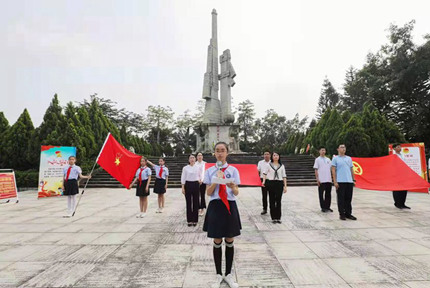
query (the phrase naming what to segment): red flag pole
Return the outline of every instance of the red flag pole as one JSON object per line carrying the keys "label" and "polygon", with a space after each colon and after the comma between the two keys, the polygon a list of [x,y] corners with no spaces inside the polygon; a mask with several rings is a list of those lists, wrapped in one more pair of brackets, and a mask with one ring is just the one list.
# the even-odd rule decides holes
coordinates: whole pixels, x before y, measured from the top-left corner
{"label": "red flag pole", "polygon": [[[100,151],[98,155],[90,173],[90,176],[94,170],[98,160],[102,152],[109,137],[111,133],[109,132]],[[90,179],[87,179],[87,180],[78,200],[78,202],[73,212],[72,217],[74,216],[81,199],[82,195],[83,195],[88,183]]]}

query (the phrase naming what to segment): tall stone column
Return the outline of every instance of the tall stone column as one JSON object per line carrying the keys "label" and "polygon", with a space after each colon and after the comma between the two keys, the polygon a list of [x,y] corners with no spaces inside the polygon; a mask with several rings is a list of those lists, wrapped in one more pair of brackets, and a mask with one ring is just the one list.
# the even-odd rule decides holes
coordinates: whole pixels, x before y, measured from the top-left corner
{"label": "tall stone column", "polygon": [[220,57],[221,70],[220,79],[221,88],[220,95],[221,101],[222,123],[234,123],[234,115],[231,110],[231,87],[235,86],[235,82],[233,79],[236,75],[235,71],[231,63],[231,58],[230,49],[226,49]]}

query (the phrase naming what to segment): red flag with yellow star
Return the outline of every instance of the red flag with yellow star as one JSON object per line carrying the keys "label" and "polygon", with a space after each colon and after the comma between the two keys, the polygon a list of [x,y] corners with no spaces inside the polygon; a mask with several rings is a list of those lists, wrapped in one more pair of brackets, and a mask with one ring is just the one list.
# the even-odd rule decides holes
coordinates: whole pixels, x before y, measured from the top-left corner
{"label": "red flag with yellow star", "polygon": [[128,189],[133,179],[136,171],[140,165],[141,156],[135,154],[129,151],[116,141],[116,139],[109,133],[97,159],[97,163],[107,172],[118,181]]}
{"label": "red flag with yellow star", "polygon": [[389,155],[389,156],[369,158],[362,158],[352,157],[354,171],[356,182],[356,187],[363,189],[385,191],[402,191],[407,190],[413,192],[428,192],[428,188],[430,188],[430,184],[423,179],[396,155]]}

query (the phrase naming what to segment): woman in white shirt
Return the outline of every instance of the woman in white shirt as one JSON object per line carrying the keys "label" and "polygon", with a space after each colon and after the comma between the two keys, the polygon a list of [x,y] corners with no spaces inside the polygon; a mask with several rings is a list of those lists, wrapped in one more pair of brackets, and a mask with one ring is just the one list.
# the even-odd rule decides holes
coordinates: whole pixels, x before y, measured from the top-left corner
{"label": "woman in white shirt", "polygon": [[273,151],[271,159],[271,162],[263,174],[263,181],[262,185],[266,186],[269,193],[270,211],[271,217],[273,223],[281,223],[281,202],[283,193],[287,193],[287,179],[285,167],[281,162],[279,153]]}
{"label": "woman in white shirt", "polygon": [[[205,197],[206,193],[206,184],[204,184],[203,181],[200,185],[199,192],[200,190],[199,212],[199,216],[203,216],[206,208],[206,201]],[[205,167],[206,162],[204,161],[203,160],[203,155],[200,151],[196,154],[197,158],[197,163],[196,161],[195,165],[201,168],[201,173],[202,173],[201,177],[202,181],[204,179]]]}
{"label": "woman in white shirt", "polygon": [[186,206],[187,218],[188,226],[196,226],[198,221],[199,194],[199,187],[202,181],[201,167],[195,165],[196,160],[195,156],[191,154],[189,157],[189,165],[183,167],[181,178],[182,192],[185,196],[186,200]]}

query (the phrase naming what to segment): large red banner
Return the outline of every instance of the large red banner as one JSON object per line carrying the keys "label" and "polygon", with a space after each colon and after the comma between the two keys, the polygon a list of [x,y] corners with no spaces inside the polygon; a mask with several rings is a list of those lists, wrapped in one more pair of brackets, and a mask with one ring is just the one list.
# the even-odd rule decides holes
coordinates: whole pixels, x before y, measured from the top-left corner
{"label": "large red banner", "polygon": [[406,190],[416,192],[428,192],[428,188],[430,188],[430,184],[422,178],[416,173],[396,155],[389,155],[389,156],[369,158],[362,158],[352,157],[354,171],[356,182],[356,186],[363,189],[385,191],[397,191]]}
{"label": "large red banner", "polygon": [[[257,167],[257,165],[251,164],[229,164],[232,166],[238,169],[240,177],[241,182],[240,186],[261,186],[261,181],[259,177],[259,173]],[[205,169],[207,169],[215,165],[215,163],[206,163],[205,165]]]}

